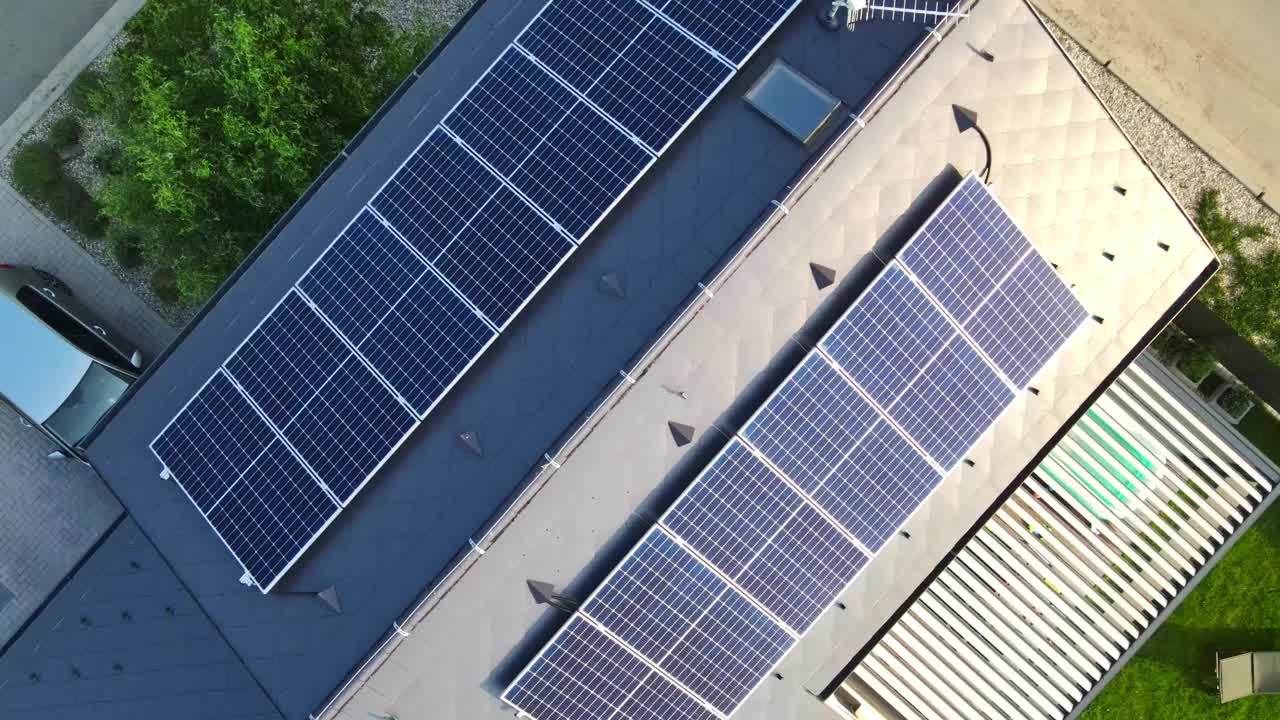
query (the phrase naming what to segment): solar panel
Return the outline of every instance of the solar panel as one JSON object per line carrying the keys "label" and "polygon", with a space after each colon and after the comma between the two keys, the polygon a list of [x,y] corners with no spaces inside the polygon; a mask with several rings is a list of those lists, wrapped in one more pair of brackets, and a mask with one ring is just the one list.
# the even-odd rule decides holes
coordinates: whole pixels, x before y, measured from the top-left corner
{"label": "solar panel", "polygon": [[804,633],[865,564],[867,557],[837,529],[738,440],[733,440],[660,520],[661,524],[782,620],[795,632]]}
{"label": "solar panel", "polygon": [[582,239],[655,158],[650,153],[515,48],[508,49],[442,123],[575,239]]}
{"label": "solar panel", "polygon": [[648,663],[626,649],[580,616],[575,616],[558,631],[555,637],[504,692],[503,699],[522,712],[539,720],[594,720],[614,718],[621,720],[713,720],[715,714],[652,668]]}
{"label": "solar panel", "polygon": [[298,293],[290,292],[224,364],[226,370],[344,505],[417,420]]}
{"label": "solar panel", "polygon": [[[271,504],[254,493],[280,493],[264,478],[262,488],[237,487],[270,442],[290,450],[292,462],[273,447],[271,458],[283,478],[304,469],[318,491],[345,504],[451,388],[662,151],[733,74],[733,67],[680,27],[642,3],[555,0],[521,35],[541,60],[513,43],[489,68],[290,290],[270,317],[151,444],[153,451],[203,514],[223,496],[231,498],[218,522],[258,526],[264,533],[235,530],[237,558],[272,558],[277,536]],[[740,62],[795,6],[756,0],[734,3],[739,12],[699,14],[710,3],[678,2],[670,9],[730,44]],[[276,582],[271,559],[253,574],[264,593]],[[269,423],[235,384],[234,374],[261,403]],[[298,520],[296,526],[320,531],[327,524]]]}
{"label": "solar panel", "polygon": [[299,282],[299,287],[323,314],[418,413],[423,417],[497,335],[459,296],[429,270],[426,265],[370,212],[363,212]]}
{"label": "solar panel", "polygon": [[656,151],[661,151],[714,93],[733,74],[733,70],[644,5],[633,0],[552,0],[516,42],[561,78]]}
{"label": "solar panel", "polygon": [[1030,243],[999,205],[977,176],[969,175],[898,254],[898,259],[959,323],[964,323],[1024,254],[1032,249]]}
{"label": "solar panel", "polygon": [[886,411],[944,470],[952,469],[1014,399],[1014,393],[961,335],[956,335],[941,351],[918,379]]}
{"label": "solar panel", "polygon": [[447,280],[497,327],[503,328],[519,308],[574,249],[573,244],[446,133],[436,131],[415,153],[413,157],[371,201],[371,206]]}
{"label": "solar panel", "polygon": [[242,472],[277,436],[268,424],[220,369],[172,420],[152,443],[152,449],[195,505],[203,511],[214,504],[240,476]]}
{"label": "solar panel", "polygon": [[256,582],[266,589],[271,588],[341,509],[314,479],[281,440],[277,439],[267,446],[214,506],[207,509],[207,519]]}
{"label": "solar panel", "polygon": [[702,0],[653,0],[651,4],[734,63],[740,67],[761,43],[789,14],[799,4],[799,0],[725,0],[717,2]]}
{"label": "solar panel", "polygon": [[846,450],[879,416],[873,407],[861,397],[847,381],[817,353],[809,355],[745,425],[739,434],[801,487],[813,486],[830,473]]}
{"label": "solar panel", "polygon": [[819,346],[865,390],[869,396],[883,407],[889,406],[907,389],[956,331],[943,314],[897,265],[890,263],[820,342]]}
{"label": "solar panel", "polygon": [[231,552],[260,587],[271,588],[323,527],[339,512],[339,506],[294,455],[227,375],[219,370],[152,443],[152,449]]}
{"label": "solar panel", "polygon": [[965,324],[964,328],[977,344],[1018,387],[1026,387],[1032,378],[1088,317],[1088,312],[1047,262],[1034,250],[1026,255]]}
{"label": "solar panel", "polygon": [[792,636],[659,528],[654,528],[582,606],[580,610],[721,712],[731,714],[795,642]]}
{"label": "solar panel", "polygon": [[815,485],[802,487],[813,499],[863,545],[873,551],[878,551],[941,482],[944,477],[884,419],[874,423],[855,443],[828,474]]}

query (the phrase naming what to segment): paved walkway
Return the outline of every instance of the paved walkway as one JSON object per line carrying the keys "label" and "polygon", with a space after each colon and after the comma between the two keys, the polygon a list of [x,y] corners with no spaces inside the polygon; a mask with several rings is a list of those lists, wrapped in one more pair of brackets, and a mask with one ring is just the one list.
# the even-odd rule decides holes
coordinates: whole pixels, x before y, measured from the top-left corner
{"label": "paved walkway", "polygon": [[115,0],[0,0],[0,68],[5,68],[0,74],[0,121],[4,120],[18,108],[113,4]]}
{"label": "paved walkway", "polygon": [[1036,4],[1099,59],[1112,61],[1108,68],[1256,193],[1266,191],[1266,201],[1275,209],[1280,203],[1280,116],[1280,45],[1274,36],[1280,27],[1280,3],[1275,0],[1124,0],[1035,0]]}
{"label": "paved walkway", "polygon": [[[95,473],[73,461],[52,461],[44,456],[54,448],[38,431],[23,427],[9,407],[0,405],[0,646],[6,642],[123,510]],[[30,208],[10,186],[0,181],[0,262],[37,265],[58,275],[90,306],[110,320],[142,348],[148,359],[154,358],[175,336],[177,332],[56,226]]]}

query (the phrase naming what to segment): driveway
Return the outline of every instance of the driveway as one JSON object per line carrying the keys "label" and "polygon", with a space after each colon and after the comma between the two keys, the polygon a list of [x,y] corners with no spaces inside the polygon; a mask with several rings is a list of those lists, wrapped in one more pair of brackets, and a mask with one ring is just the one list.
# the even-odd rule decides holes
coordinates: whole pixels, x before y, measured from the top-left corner
{"label": "driveway", "polygon": [[0,0],[0,83],[0,122],[9,117],[115,2],[115,0]]}
{"label": "driveway", "polygon": [[[54,447],[37,431],[23,427],[12,410],[0,403],[0,646],[4,645],[123,511],[113,496],[93,471],[73,461],[51,461],[44,457]],[[150,361],[175,337],[177,332],[57,227],[30,208],[10,186],[0,180],[0,261],[39,266],[60,276],[82,300],[109,319],[141,347]],[[59,0],[53,5],[75,5],[69,0]],[[0,0],[0,5],[29,3]]]}
{"label": "driveway", "polygon": [[1280,45],[1274,36],[1280,27],[1280,2],[1273,0],[1123,0],[1035,0],[1036,4],[1101,61],[1112,61],[1109,69],[1255,192],[1267,191],[1265,201],[1276,209],[1280,192],[1280,75]]}

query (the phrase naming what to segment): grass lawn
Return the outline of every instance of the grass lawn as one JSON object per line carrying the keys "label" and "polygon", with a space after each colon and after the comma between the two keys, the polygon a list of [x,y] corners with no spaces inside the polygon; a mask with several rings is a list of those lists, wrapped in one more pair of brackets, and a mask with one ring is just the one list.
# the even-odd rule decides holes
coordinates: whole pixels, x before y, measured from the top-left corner
{"label": "grass lawn", "polygon": [[[1273,720],[1280,717],[1280,696],[1253,697],[1222,705],[1217,703],[1213,656],[1216,650],[1280,650],[1280,505],[1276,505],[1260,518],[1082,715],[1082,720]],[[1241,432],[1270,457],[1280,463],[1280,424],[1264,411],[1256,408],[1238,426]]]}

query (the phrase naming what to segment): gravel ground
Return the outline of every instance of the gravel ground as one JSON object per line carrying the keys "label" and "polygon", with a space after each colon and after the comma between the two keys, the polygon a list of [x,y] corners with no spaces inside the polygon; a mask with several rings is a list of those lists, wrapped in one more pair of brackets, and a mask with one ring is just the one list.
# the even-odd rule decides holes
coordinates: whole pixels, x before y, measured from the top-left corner
{"label": "gravel ground", "polygon": [[1220,191],[1220,205],[1227,214],[1243,221],[1260,224],[1268,230],[1271,237],[1244,248],[1246,253],[1255,254],[1262,246],[1280,244],[1280,215],[1259,199],[1243,184],[1109,70],[1059,26],[1046,18],[1047,25],[1139,150],[1159,175],[1169,186],[1176,200],[1194,216],[1194,209],[1203,191],[1216,188]]}

